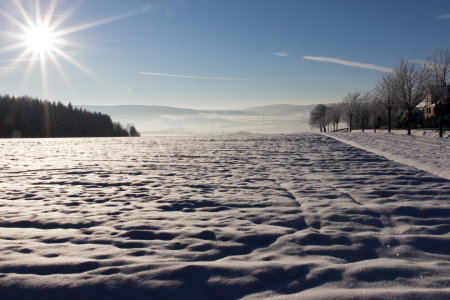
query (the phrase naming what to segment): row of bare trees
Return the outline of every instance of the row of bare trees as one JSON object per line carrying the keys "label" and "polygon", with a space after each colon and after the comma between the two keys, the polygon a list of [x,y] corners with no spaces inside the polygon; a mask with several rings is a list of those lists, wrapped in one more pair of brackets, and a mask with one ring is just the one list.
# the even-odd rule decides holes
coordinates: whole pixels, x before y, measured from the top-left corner
{"label": "row of bare trees", "polygon": [[[448,84],[450,68],[450,49],[437,49],[433,55],[427,56],[424,65],[402,58],[398,66],[391,72],[383,74],[373,91],[363,92],[349,92],[340,103],[327,106],[320,104],[311,111],[309,123],[312,128],[318,128],[322,131],[326,131],[327,126],[333,125],[333,130],[337,130],[339,122],[343,119],[348,122],[350,131],[356,126],[364,130],[369,126],[375,130],[385,122],[390,133],[392,125],[392,111],[401,109],[405,111],[407,118],[408,134],[411,134],[411,124],[417,113],[416,108],[425,98],[428,92],[434,101],[439,114],[439,131],[442,138],[444,113],[450,105],[450,88]],[[388,113],[385,118],[380,117]]]}
{"label": "row of bare trees", "polygon": [[377,124],[376,124],[380,109],[380,102],[376,100],[373,93],[369,92],[363,93],[355,91],[347,94],[344,98],[342,102],[328,106],[321,104],[317,105],[310,113],[309,124],[312,128],[318,128],[325,133],[331,124],[333,130],[338,130],[339,123],[343,120],[347,121],[350,127],[350,131],[355,127],[362,128],[363,132],[367,128],[370,120],[374,121],[373,128],[377,128]]}

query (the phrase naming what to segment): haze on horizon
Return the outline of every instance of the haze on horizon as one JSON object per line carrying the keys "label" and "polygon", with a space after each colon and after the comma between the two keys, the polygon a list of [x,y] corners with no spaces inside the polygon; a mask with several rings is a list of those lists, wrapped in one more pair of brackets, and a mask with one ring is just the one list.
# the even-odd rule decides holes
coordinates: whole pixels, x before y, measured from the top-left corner
{"label": "haze on horizon", "polygon": [[19,1],[7,0],[0,3],[0,94],[27,95],[78,105],[156,105],[200,109],[233,109],[273,104],[291,104],[302,105],[339,102],[349,90],[371,90],[382,74],[391,70],[402,56],[419,62],[436,49],[448,47],[450,16],[450,2],[441,0],[431,1],[264,1],[214,1],[194,0],[158,1],[137,0],[130,2],[115,0],[104,0],[79,2],[50,0],[46,1]]}

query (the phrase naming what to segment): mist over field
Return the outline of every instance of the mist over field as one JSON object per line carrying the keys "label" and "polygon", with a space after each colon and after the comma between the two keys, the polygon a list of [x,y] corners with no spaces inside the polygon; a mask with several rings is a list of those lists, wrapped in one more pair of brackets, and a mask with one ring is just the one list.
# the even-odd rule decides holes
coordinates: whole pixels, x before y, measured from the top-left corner
{"label": "mist over field", "polygon": [[201,110],[159,106],[124,105],[114,106],[100,106],[84,105],[78,107],[92,111],[96,111],[108,114],[114,119],[124,124],[131,123],[135,124],[138,130],[144,134],[227,134],[240,132],[247,133],[266,133],[270,134],[283,133],[295,133],[309,131],[311,130],[308,124],[309,113],[316,105],[298,105],[278,104],[276,105],[271,105],[232,110]]}

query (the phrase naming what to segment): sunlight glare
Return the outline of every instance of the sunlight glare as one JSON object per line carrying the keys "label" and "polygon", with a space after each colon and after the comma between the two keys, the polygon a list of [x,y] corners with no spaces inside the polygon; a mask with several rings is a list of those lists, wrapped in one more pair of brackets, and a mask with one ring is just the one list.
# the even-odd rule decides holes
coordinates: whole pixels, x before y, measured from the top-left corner
{"label": "sunlight glare", "polygon": [[41,52],[46,52],[55,44],[55,39],[52,31],[47,27],[42,26],[38,27],[29,28],[26,33],[26,40],[28,44],[34,51]]}
{"label": "sunlight glare", "polygon": [[[29,62],[26,68],[22,84],[23,86],[32,71],[35,62],[39,61],[40,63],[43,97],[47,97],[47,58],[48,56],[66,82],[69,82],[57,57],[64,59],[74,66],[81,70],[95,80],[114,91],[115,90],[74,59],[68,53],[61,50],[58,46],[65,45],[79,46],[78,44],[64,38],[66,36],[70,34],[115,21],[135,15],[146,10],[137,10],[115,16],[68,28],[59,28],[65,20],[73,14],[83,1],[81,1],[70,10],[65,12],[62,16],[54,20],[53,18],[57,6],[62,1],[54,0],[50,0],[42,1],[48,4],[46,13],[42,14],[41,7],[41,0],[31,0],[23,5],[21,1],[17,0],[12,0],[18,10],[12,14],[0,7],[0,17],[2,16],[17,27],[24,31],[19,33],[13,31],[0,31],[0,36],[5,36],[20,40],[20,42],[14,43],[0,48],[0,52],[10,51],[25,47],[25,50],[20,53],[18,57],[11,62],[4,70],[9,70],[21,61],[28,60]],[[32,10],[34,8],[35,16],[34,20],[27,8]],[[19,14],[25,22],[21,21],[14,16]],[[5,76],[8,72],[2,71],[0,76]]]}

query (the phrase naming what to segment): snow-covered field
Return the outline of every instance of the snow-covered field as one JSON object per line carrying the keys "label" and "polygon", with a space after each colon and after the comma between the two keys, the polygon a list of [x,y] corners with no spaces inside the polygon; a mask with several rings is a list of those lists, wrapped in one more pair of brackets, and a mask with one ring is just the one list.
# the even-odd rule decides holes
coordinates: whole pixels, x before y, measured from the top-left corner
{"label": "snow-covered field", "polygon": [[[450,182],[444,170],[432,173],[423,170],[428,163],[438,168],[448,162],[448,139],[437,147],[428,138],[375,135],[367,137],[342,133],[328,135],[305,133],[288,135],[203,136],[84,139],[33,139],[1,140],[0,221],[0,299],[291,299],[450,299]],[[364,147],[388,153],[381,156],[340,141],[336,137]]]}

